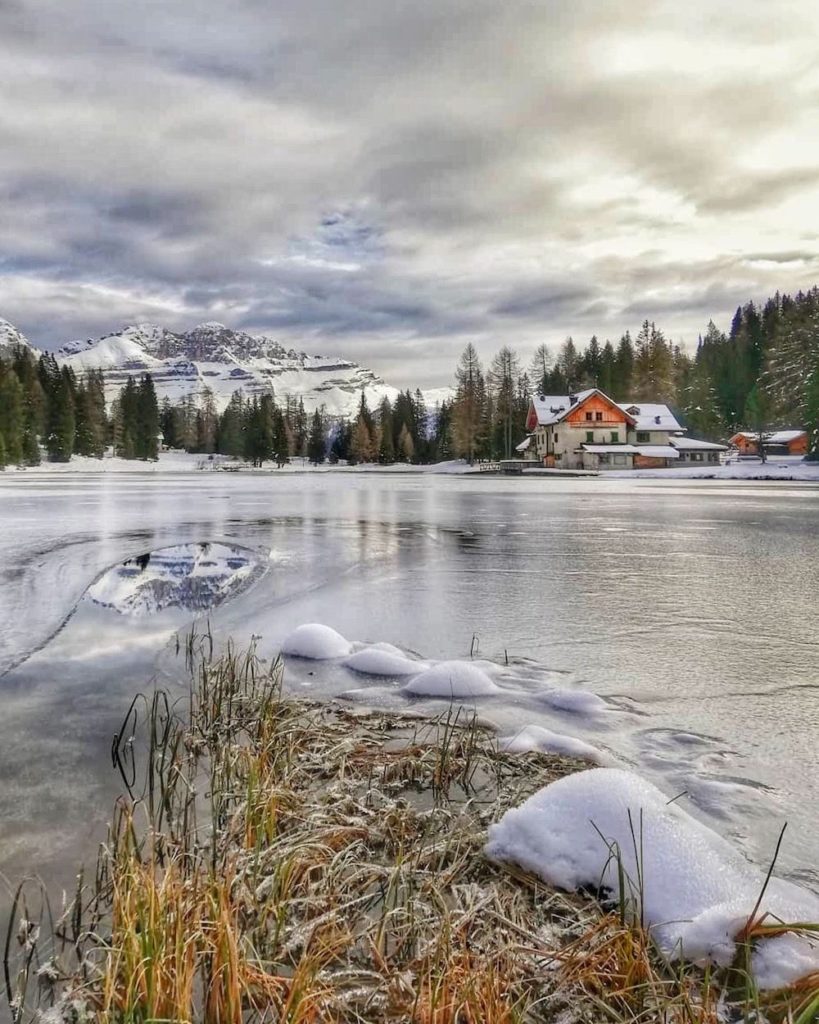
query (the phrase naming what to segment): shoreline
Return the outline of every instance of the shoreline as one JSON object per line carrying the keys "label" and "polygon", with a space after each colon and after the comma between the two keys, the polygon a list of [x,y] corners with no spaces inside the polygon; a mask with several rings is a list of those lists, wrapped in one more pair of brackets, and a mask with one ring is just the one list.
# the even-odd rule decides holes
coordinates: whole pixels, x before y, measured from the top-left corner
{"label": "shoreline", "polygon": [[478,463],[470,467],[463,459],[425,465],[396,464],[390,465],[367,464],[354,466],[324,464],[317,466],[292,462],[280,468],[272,464],[262,467],[226,460],[211,464],[206,456],[166,451],[153,463],[108,456],[102,459],[75,457],[68,463],[43,463],[34,467],[7,467],[0,480],[25,477],[138,475],[149,476],[172,474],[196,476],[203,473],[236,474],[267,477],[318,476],[330,474],[356,476],[411,476],[500,478],[511,481],[526,479],[577,479],[655,481],[690,481],[775,482],[819,484],[819,462],[805,462],[801,458],[787,457],[771,460],[764,465],[752,462],[734,463],[709,468],[689,467],[643,470],[611,470],[593,473],[577,471],[546,470],[538,466],[526,468],[519,474],[482,469]]}

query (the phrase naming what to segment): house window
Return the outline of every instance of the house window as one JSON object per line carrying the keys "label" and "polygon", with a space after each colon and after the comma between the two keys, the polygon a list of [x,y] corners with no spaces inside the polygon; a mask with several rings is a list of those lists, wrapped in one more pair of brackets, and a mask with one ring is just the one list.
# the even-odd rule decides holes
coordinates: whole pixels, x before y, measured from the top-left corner
{"label": "house window", "polygon": [[619,454],[615,454],[613,457],[613,461],[615,465],[626,465],[626,456]]}
{"label": "house window", "polygon": [[601,453],[599,456],[599,460],[600,464],[609,464],[609,455],[606,453]]}
{"label": "house window", "polygon": [[603,419],[603,413],[599,411],[595,413],[595,420],[598,421],[602,421]]}
{"label": "house window", "polygon": [[587,412],[586,411],[585,416],[586,421],[592,421],[592,412]]}
{"label": "house window", "polygon": [[619,432],[617,431],[612,431],[611,434],[611,442],[614,443],[618,443],[619,441]]}
{"label": "house window", "polygon": [[691,460],[694,461],[702,461],[703,457],[702,453],[691,453]]}
{"label": "house window", "polygon": [[637,443],[650,443],[650,432],[642,431],[638,431],[636,437],[637,435]]}
{"label": "house window", "polygon": [[558,435],[556,432],[554,435],[554,443],[556,444],[558,441]]}
{"label": "house window", "polygon": [[594,432],[592,431],[587,431],[586,434],[586,443],[593,443],[594,439]]}

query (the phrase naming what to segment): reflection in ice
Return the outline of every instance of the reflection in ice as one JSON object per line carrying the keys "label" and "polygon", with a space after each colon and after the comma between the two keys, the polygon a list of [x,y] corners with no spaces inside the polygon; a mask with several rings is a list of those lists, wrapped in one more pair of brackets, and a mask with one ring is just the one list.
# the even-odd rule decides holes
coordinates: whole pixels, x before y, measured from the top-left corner
{"label": "reflection in ice", "polygon": [[126,615],[139,616],[148,615],[170,608],[198,611],[216,607],[245,589],[260,576],[264,569],[260,556],[249,549],[218,543],[177,544],[129,559],[109,570],[88,589],[86,597],[94,603]]}

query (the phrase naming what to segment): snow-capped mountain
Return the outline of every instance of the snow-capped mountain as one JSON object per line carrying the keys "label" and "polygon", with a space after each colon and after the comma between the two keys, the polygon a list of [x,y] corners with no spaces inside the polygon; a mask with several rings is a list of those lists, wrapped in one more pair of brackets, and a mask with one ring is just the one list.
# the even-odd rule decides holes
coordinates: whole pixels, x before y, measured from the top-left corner
{"label": "snow-capped mountain", "polygon": [[21,346],[30,348],[35,351],[28,340],[22,332],[4,319],[0,318],[0,355],[10,354],[16,347]]}
{"label": "snow-capped mountain", "polygon": [[393,400],[398,392],[372,371],[348,360],[311,355],[286,349],[269,337],[252,335],[209,321],[187,332],[176,333],[154,324],[137,324],[96,340],[70,342],[55,353],[57,360],[72,367],[78,374],[98,368],[104,372],[107,400],[115,398],[128,376],[151,372],[160,400],[166,396],[174,401],[190,395],[199,402],[208,388],[212,393],[220,411],[239,388],[247,396],[272,390],[280,404],[289,396],[303,399],[307,411],[323,406],[330,415],[347,416],[354,413],[363,390],[372,409],[386,396]]}

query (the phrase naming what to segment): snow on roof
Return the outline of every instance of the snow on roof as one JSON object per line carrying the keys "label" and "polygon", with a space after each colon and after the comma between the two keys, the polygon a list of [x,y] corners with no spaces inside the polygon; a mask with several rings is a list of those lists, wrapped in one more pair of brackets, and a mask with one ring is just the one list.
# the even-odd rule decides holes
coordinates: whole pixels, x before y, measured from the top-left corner
{"label": "snow on roof", "polygon": [[515,447],[515,450],[519,452],[523,452],[529,449],[532,439],[532,435],[528,435],[520,444]]}
{"label": "snow on roof", "polygon": [[632,454],[638,453],[638,449],[635,446],[627,444],[600,444],[584,443],[580,446],[583,451],[595,454],[609,453]]}
{"label": "snow on roof", "polygon": [[625,403],[618,403],[619,407],[633,417],[636,421],[636,430],[671,430],[680,431],[687,429],[681,426],[668,406],[664,404],[635,402],[627,402]]}
{"label": "snow on roof", "polygon": [[669,443],[678,449],[683,451],[694,450],[726,451],[729,446],[725,445],[709,442],[703,440],[681,436],[673,436],[669,438]]}
{"label": "snow on roof", "polygon": [[806,435],[806,430],[791,429],[789,430],[782,430],[774,432],[771,436],[766,439],[766,443],[773,444],[784,444],[802,437]]}
{"label": "snow on roof", "polygon": [[679,458],[679,453],[675,448],[668,445],[641,445],[636,448],[637,453],[641,456],[659,458],[668,458],[675,459]]}
{"label": "snow on roof", "polygon": [[[763,439],[765,444],[786,444],[801,437],[806,435],[806,431],[798,429],[785,429],[772,432],[763,431]],[[740,437],[753,441],[757,441],[759,436],[759,432],[751,431],[739,431],[729,440],[733,441],[737,438]]]}
{"label": "snow on roof", "polygon": [[[560,422],[570,410],[594,393],[597,389],[592,388],[570,395],[534,395],[532,401],[538,420],[539,425],[543,426]],[[574,403],[570,400],[574,398]]]}

